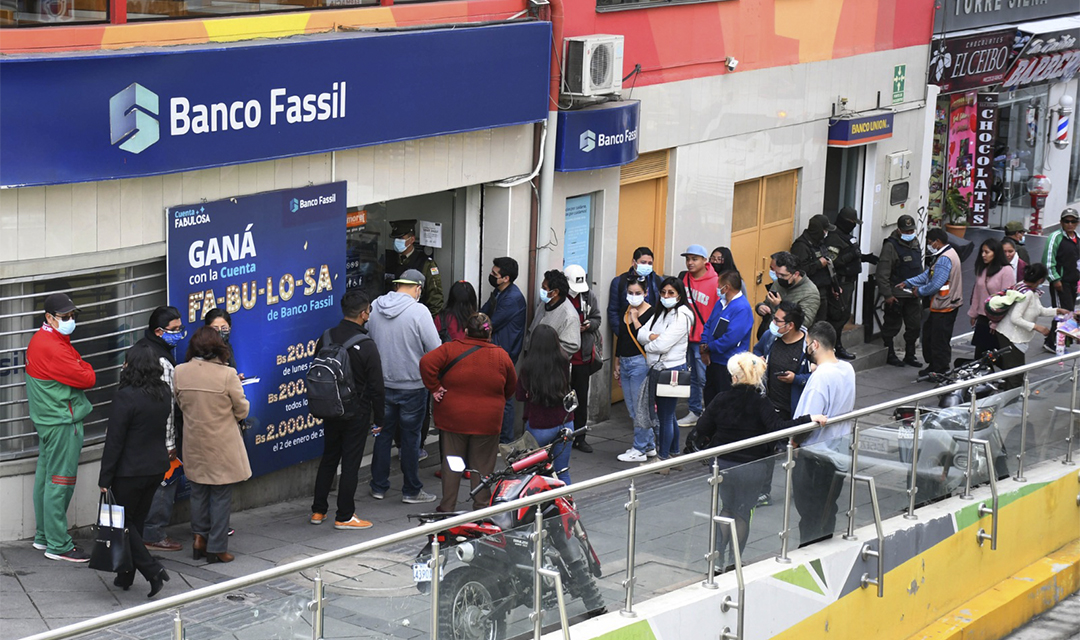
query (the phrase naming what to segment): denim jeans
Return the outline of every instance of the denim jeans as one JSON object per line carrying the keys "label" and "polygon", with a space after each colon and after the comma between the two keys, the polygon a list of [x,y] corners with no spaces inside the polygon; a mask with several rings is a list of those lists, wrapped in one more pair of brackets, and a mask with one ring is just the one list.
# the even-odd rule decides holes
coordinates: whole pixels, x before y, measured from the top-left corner
{"label": "denim jeans", "polygon": [[635,418],[637,400],[648,373],[648,366],[644,356],[619,357],[620,371],[620,382],[624,398],[624,402],[631,419],[635,426],[634,433],[633,448],[642,453],[646,453],[655,447],[652,429],[637,427],[638,423]]}
{"label": "denim jeans", "polygon": [[[570,461],[571,441],[553,445],[552,451],[553,467],[558,472],[558,478],[568,485],[572,483],[568,469]],[[526,422],[526,431],[532,434],[540,446],[545,446],[553,441],[562,429],[573,429],[574,424],[572,419],[562,425],[545,429],[533,428]]]}
{"label": "denim jeans", "polygon": [[426,413],[428,392],[425,388],[417,389],[399,389],[385,388],[384,424],[380,433],[375,438],[371,468],[372,478],[370,486],[374,492],[385,493],[390,487],[389,479],[391,450],[396,435],[400,435],[401,444],[399,449],[400,467],[404,478],[402,492],[404,496],[416,496],[423,488],[418,472],[421,425]]}
{"label": "denim jeans", "polygon": [[[680,453],[679,440],[679,430],[676,422],[675,413],[678,398],[657,396],[656,401],[657,416],[659,421],[659,433],[655,436],[659,444],[658,453],[660,459],[667,459]],[[681,365],[665,370],[668,371],[686,371],[686,365]]]}
{"label": "denim jeans", "polygon": [[688,401],[690,411],[699,416],[703,413],[703,395],[706,377],[706,367],[701,358],[700,347],[701,342],[689,342],[687,350],[687,365],[689,366],[691,374],[691,386],[690,395]]}

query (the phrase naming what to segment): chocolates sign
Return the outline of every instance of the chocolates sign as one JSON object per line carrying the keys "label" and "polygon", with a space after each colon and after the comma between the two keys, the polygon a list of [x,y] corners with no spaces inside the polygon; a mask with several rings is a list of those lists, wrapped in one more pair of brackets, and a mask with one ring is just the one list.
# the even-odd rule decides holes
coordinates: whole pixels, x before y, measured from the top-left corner
{"label": "chocolates sign", "polygon": [[976,137],[971,198],[971,209],[968,216],[968,226],[988,226],[987,216],[992,198],[992,188],[994,180],[993,162],[994,158],[994,145],[997,134],[998,110],[998,95],[994,93],[978,94],[976,109]]}
{"label": "chocolates sign", "polygon": [[997,84],[1003,80],[1015,56],[1014,47],[1017,31],[1010,28],[982,34],[940,39],[935,42],[929,70],[930,83],[939,86],[942,94],[954,93]]}

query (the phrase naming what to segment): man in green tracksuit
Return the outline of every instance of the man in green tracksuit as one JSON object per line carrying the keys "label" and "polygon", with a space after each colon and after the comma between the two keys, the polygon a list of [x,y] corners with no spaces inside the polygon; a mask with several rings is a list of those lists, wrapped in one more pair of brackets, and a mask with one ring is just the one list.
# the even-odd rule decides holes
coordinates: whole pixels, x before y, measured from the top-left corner
{"label": "man in green tracksuit", "polygon": [[26,356],[26,382],[30,416],[39,437],[39,451],[33,495],[36,520],[36,531],[33,547],[45,551],[46,558],[71,562],[88,562],[89,554],[75,546],[68,532],[66,512],[72,496],[76,479],[79,454],[83,444],[83,421],[93,408],[83,391],[94,386],[97,377],[92,367],[84,361],[71,344],[70,336],[74,329],[78,310],[67,294],[55,293],[45,300],[45,320],[28,345]]}

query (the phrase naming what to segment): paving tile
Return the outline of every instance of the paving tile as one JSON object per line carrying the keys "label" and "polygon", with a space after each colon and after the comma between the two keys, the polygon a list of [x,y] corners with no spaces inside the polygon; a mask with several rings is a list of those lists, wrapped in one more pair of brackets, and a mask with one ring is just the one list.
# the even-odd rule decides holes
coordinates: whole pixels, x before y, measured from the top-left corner
{"label": "paving tile", "polygon": [[21,592],[6,592],[0,598],[0,620],[19,619],[42,619],[40,614],[28,595]]}
{"label": "paving tile", "polygon": [[10,618],[3,618],[3,624],[0,624],[0,640],[15,640],[46,631],[50,628],[43,619],[39,618],[34,619]]}
{"label": "paving tile", "polygon": [[38,566],[19,575],[19,580],[28,593],[47,592],[95,591],[102,588],[103,584],[98,572],[91,570],[84,564],[77,565],[66,563],[61,565],[57,562],[42,559]]}

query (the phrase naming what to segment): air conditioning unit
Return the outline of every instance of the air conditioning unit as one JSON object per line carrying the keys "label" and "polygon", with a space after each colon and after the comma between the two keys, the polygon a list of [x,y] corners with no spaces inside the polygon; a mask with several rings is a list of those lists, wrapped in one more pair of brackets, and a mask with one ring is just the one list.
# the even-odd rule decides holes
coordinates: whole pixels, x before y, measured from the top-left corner
{"label": "air conditioning unit", "polygon": [[623,53],[624,37],[620,35],[591,35],[566,38],[564,42],[564,65],[563,76],[565,84],[564,90],[568,95],[593,96],[616,94],[620,93],[622,86]]}

